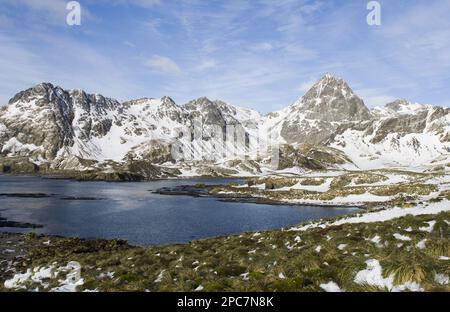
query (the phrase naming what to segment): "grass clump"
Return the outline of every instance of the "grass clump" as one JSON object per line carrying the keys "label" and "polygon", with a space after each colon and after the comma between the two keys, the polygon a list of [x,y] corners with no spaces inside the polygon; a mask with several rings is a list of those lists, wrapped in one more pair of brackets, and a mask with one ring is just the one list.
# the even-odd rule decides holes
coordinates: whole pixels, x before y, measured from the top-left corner
{"label": "grass clump", "polygon": [[[393,275],[395,286],[415,281],[426,291],[450,291],[449,285],[442,285],[435,281],[435,273],[450,275],[448,261],[440,258],[449,256],[449,228],[450,212],[443,212],[436,215],[408,216],[383,222],[366,223],[312,228],[305,231],[272,230],[256,234],[250,233],[208,239],[180,245],[171,245],[147,248],[131,246],[121,241],[89,241],[78,239],[36,236],[32,241],[26,235],[18,236],[32,246],[25,257],[16,260],[14,270],[21,272],[55,263],[57,267],[66,265],[70,261],[78,261],[82,267],[82,277],[86,282],[77,290],[92,289],[103,291],[193,291],[201,284],[205,291],[322,291],[320,285],[332,281],[345,291],[386,291],[373,285],[361,285],[354,282],[356,274],[367,267],[366,260],[379,259],[385,277]],[[42,285],[31,281],[27,287],[46,291]],[[4,281],[12,275],[0,275],[0,289],[4,290]],[[393,236],[398,233],[410,237],[409,241],[399,240]],[[52,288],[58,286],[58,280],[49,281]],[[49,238],[52,242],[49,246],[43,245]],[[377,243],[370,241],[378,235]],[[337,248],[344,244],[346,248]],[[113,272],[112,277],[106,274]]]}
{"label": "grass clump", "polygon": [[321,185],[325,183],[325,180],[321,178],[308,178],[301,180],[300,184],[302,185],[306,185],[317,186]]}

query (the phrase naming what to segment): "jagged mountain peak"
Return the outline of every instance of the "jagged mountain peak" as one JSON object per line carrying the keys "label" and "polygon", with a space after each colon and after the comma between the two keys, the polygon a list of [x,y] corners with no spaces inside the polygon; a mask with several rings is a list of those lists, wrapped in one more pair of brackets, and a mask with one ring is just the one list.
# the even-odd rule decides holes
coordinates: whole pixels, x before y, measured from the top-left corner
{"label": "jagged mountain peak", "polygon": [[9,104],[21,101],[23,102],[27,102],[31,100],[39,97],[43,97],[50,98],[55,95],[61,95],[68,92],[63,89],[62,87],[56,86],[51,83],[47,82],[42,82],[26,90],[17,93],[14,97],[9,100]]}
{"label": "jagged mountain peak", "polygon": [[371,118],[370,110],[366,107],[362,99],[358,97],[345,81],[330,74],[326,74],[308,90],[305,95],[291,105],[291,113],[299,112],[309,119],[316,119],[329,122],[348,121],[354,121],[367,120]]}
{"label": "jagged mountain peak", "polygon": [[119,106],[119,102],[115,99],[106,97],[100,94],[92,94],[88,93],[82,89],[78,89],[66,90],[61,87],[48,82],[42,82],[26,90],[19,92],[9,101],[9,105],[20,104],[23,110],[27,107],[31,108],[32,105],[45,106],[52,106],[56,108],[67,110],[73,104],[77,104],[86,107],[85,106],[103,108],[116,108]]}
{"label": "jagged mountain peak", "polygon": [[207,97],[201,97],[190,101],[183,106],[186,110],[191,111],[195,111],[212,114],[219,115],[224,114],[230,111],[232,107],[224,102],[215,100],[214,102]]}
{"label": "jagged mountain peak", "polygon": [[[202,118],[202,136],[207,144],[221,146],[221,135],[216,135],[217,125],[223,129],[230,125],[236,125],[251,137],[260,129],[268,131],[268,136],[284,144],[305,144],[332,146],[340,149],[364,165],[365,159],[380,159],[379,164],[390,163],[392,159],[400,159],[405,150],[418,154],[411,158],[411,163],[424,159],[428,162],[439,156],[447,157],[450,146],[450,109],[411,103],[403,98],[370,111],[345,81],[330,74],[325,74],[305,95],[292,105],[262,118],[256,111],[232,105],[225,102],[204,97],[197,98],[184,105],[177,105],[173,99],[167,96],[160,98],[143,98],[121,103],[97,94],[89,94],[82,90],[65,90],[50,83],[42,83],[19,93],[11,100],[11,104],[0,109],[0,157],[26,156],[40,162],[45,161],[56,167],[66,165],[60,162],[73,156],[101,162],[110,159],[120,162],[131,151],[138,157],[146,158],[154,147],[155,140],[170,142],[181,139],[194,150],[200,145],[190,142],[188,135],[180,138],[180,133],[193,130],[195,118]],[[353,152],[366,147],[365,154]]]}
{"label": "jagged mountain peak", "polygon": [[69,96],[68,92],[59,87],[47,82],[43,82],[36,85],[23,91],[19,92],[10,99],[8,103],[9,106],[18,105],[25,109],[28,106],[38,103],[42,105],[47,104],[53,101],[57,97],[61,98],[61,97],[65,98]]}
{"label": "jagged mountain peak", "polygon": [[318,82],[313,85],[310,89],[304,96],[305,99],[312,99],[322,97],[343,97],[348,99],[354,97],[355,95],[353,91],[347,83],[342,79],[334,76],[330,74],[325,74]]}
{"label": "jagged mountain peak", "polygon": [[324,74],[319,81],[329,81],[327,82],[333,81],[340,82],[338,81],[343,81],[343,79],[332,74],[328,72]]}
{"label": "jagged mountain peak", "polygon": [[426,114],[430,110],[434,110],[445,111],[445,109],[441,107],[422,104],[410,102],[409,100],[403,99],[399,99],[388,103],[383,106],[376,107],[371,111],[376,115],[382,117],[390,118],[402,115],[411,115]]}
{"label": "jagged mountain peak", "polygon": [[30,89],[36,89],[40,88],[49,89],[53,89],[58,86],[51,84],[53,83],[47,82],[43,82],[39,83]]}
{"label": "jagged mountain peak", "polygon": [[161,99],[162,102],[165,103],[169,103],[173,105],[176,105],[175,101],[170,97],[168,96],[163,96]]}
{"label": "jagged mountain peak", "polygon": [[149,97],[142,97],[144,98],[140,98],[136,99],[123,102],[123,104],[129,103],[130,104],[140,104],[154,101],[156,99]]}
{"label": "jagged mountain peak", "polygon": [[401,98],[403,99],[398,99],[392,102],[386,104],[385,107],[397,107],[403,105],[407,105],[411,104],[407,99]]}
{"label": "jagged mountain peak", "polygon": [[258,120],[261,116],[258,112],[254,110],[232,105],[226,102],[219,100],[211,100],[205,96],[191,101],[184,105],[185,109],[192,112],[196,112],[195,116],[196,115],[201,115],[208,120],[208,119],[215,120],[221,119],[226,123],[234,123],[251,120]]}
{"label": "jagged mountain peak", "polygon": [[149,97],[145,97],[129,101],[124,102],[123,105],[126,106],[135,105],[154,106],[175,107],[179,107],[175,102],[173,99],[168,96],[164,96],[159,99],[157,99]]}
{"label": "jagged mountain peak", "polygon": [[215,104],[215,101],[210,100],[208,97],[204,96],[196,99],[194,99],[190,101],[184,105],[187,109],[198,108],[196,107],[206,106],[210,106]]}

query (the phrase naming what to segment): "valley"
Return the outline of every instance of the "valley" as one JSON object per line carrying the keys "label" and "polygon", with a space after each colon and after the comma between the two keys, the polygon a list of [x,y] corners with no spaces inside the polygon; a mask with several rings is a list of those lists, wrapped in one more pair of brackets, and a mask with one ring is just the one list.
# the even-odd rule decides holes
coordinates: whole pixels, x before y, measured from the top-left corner
{"label": "valley", "polygon": [[[65,90],[46,82],[19,93],[0,109],[0,199],[2,206],[0,224],[7,233],[0,234],[0,290],[5,291],[37,290],[42,291],[449,291],[450,151],[450,109],[399,99],[382,107],[368,108],[343,79],[326,74],[309,91],[285,109],[264,115],[254,111],[203,97],[180,106],[167,96],[160,99],[146,98],[122,102],[96,94],[88,94],[81,90]],[[80,277],[72,280],[74,268]]]}

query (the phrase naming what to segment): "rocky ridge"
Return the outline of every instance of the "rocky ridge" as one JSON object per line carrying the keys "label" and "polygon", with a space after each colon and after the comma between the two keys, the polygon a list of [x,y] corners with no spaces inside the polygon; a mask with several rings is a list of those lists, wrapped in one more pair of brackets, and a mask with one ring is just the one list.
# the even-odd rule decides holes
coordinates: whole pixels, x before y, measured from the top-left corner
{"label": "rocky ridge", "polygon": [[[450,162],[450,108],[415,104],[402,99],[370,110],[345,81],[327,74],[304,95],[287,108],[264,116],[253,110],[236,107],[221,101],[213,101],[205,97],[194,100],[184,105],[177,105],[169,96],[159,99],[145,98],[122,103],[98,94],[88,94],[81,90],[66,90],[48,83],[43,83],[15,95],[8,104],[0,108],[0,168],[5,173],[17,173],[67,174],[78,179],[123,180],[140,180],[180,176],[231,176],[260,175],[289,169],[316,170],[332,168],[365,169],[388,167],[447,167]],[[260,140],[267,138],[279,145],[278,153],[274,154],[275,148]],[[261,143],[266,148],[256,149]],[[275,157],[277,166],[273,167]]]}

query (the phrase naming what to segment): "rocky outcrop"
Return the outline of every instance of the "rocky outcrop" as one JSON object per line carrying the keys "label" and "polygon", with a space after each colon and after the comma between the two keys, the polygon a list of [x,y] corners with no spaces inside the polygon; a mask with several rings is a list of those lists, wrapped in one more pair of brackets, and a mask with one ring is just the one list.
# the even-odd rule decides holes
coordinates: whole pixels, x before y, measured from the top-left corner
{"label": "rocky outcrop", "polygon": [[329,168],[337,167],[346,163],[351,163],[350,159],[342,152],[336,149],[320,146],[315,146],[308,144],[302,144],[297,147],[287,144],[280,146],[279,154],[279,164],[277,169],[281,170],[288,168],[297,167],[315,170],[323,170]]}
{"label": "rocky outcrop", "polygon": [[345,124],[349,126],[365,121],[369,120],[374,116],[364,104],[363,100],[355,95],[353,91],[346,82],[327,74],[318,82],[302,97],[288,108],[279,113],[282,117],[282,124],[280,130],[280,136],[284,139],[286,143],[304,143],[318,145],[322,145],[333,136],[338,126]]}
{"label": "rocky outcrop", "polygon": [[323,78],[312,87],[300,100],[293,104],[293,108],[298,109],[299,112],[303,113],[306,119],[315,120],[326,122],[361,121],[370,119],[373,115],[365,105],[362,99],[357,96],[344,80],[336,78],[327,73]]}
{"label": "rocky outcrop", "polygon": [[58,172],[70,172],[76,178],[142,180],[181,175],[225,176],[230,175],[260,175],[271,160],[271,148],[255,151],[255,144],[274,142],[280,145],[278,169],[297,167],[308,169],[323,169],[332,167],[375,168],[389,166],[420,166],[426,164],[437,166],[449,163],[450,145],[450,108],[413,104],[405,100],[397,100],[382,107],[369,110],[345,81],[327,74],[321,79],[302,97],[285,109],[263,116],[252,110],[233,106],[224,102],[202,97],[180,106],[169,97],[159,99],[143,98],[122,103],[98,94],[88,94],[81,90],[66,90],[48,83],[43,83],[19,93],[10,100],[8,105],[0,108],[0,158],[3,172]]}

